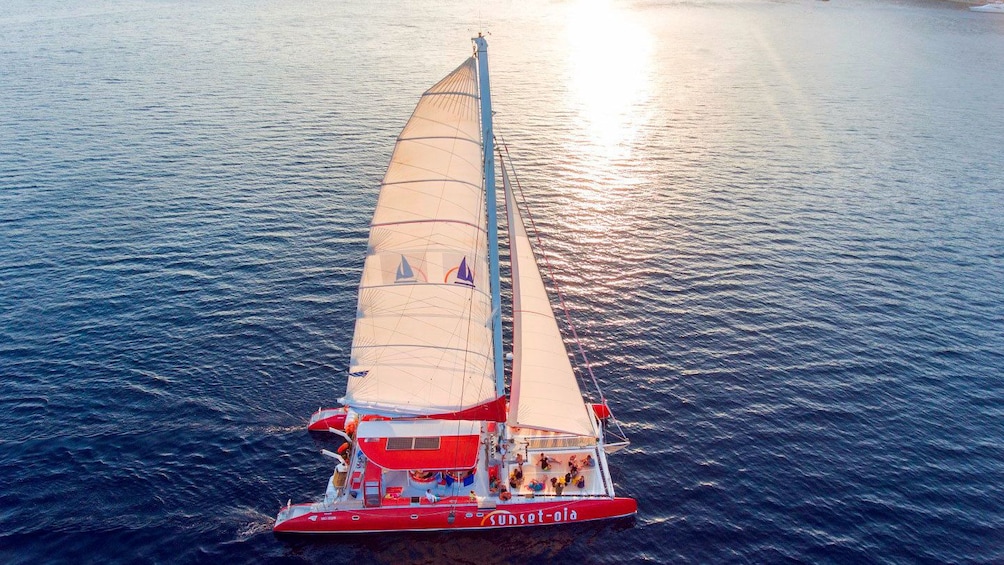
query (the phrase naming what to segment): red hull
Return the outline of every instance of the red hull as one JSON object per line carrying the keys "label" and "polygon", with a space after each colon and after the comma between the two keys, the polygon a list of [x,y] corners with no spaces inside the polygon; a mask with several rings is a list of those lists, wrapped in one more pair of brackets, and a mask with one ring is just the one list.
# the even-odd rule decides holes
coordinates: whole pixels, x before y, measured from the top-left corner
{"label": "red hull", "polygon": [[[478,509],[476,504],[470,503],[451,504],[445,501],[432,505],[418,505],[308,513],[279,523],[274,528],[275,533],[353,534],[383,532],[404,532],[450,530],[476,530],[519,527],[531,527],[609,519],[631,516],[638,510],[635,499],[618,497],[611,499],[588,499],[500,504],[495,510]],[[451,512],[455,518],[450,522]]]}
{"label": "red hull", "polygon": [[321,409],[314,413],[308,425],[308,431],[327,431],[331,428],[339,430],[344,430],[347,416],[347,412],[343,407],[335,408]]}

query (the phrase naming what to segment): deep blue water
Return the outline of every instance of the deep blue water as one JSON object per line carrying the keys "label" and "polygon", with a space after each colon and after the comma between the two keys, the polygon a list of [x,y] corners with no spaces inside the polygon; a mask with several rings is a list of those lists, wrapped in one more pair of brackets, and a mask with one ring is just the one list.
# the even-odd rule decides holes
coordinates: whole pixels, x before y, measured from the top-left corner
{"label": "deep blue water", "polygon": [[[224,561],[533,562],[823,563],[1004,562],[1004,118],[1004,16],[971,13],[958,4],[875,0],[664,2],[276,2],[123,0],[93,3],[47,1],[0,5],[0,533],[1,562]],[[279,505],[318,496],[331,469],[304,430],[307,417],[342,394],[368,222],[395,137],[422,91],[466,58],[478,27],[489,30],[498,131],[505,136],[596,373],[634,445],[612,459],[618,491],[640,500],[635,523],[472,535],[403,536],[312,542],[276,540],[269,529]]]}

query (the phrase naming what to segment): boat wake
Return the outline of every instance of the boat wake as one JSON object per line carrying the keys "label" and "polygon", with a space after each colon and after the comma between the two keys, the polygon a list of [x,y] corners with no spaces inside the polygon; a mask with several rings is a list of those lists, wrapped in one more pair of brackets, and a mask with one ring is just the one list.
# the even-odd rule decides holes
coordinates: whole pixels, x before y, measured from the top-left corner
{"label": "boat wake", "polygon": [[[260,430],[261,431],[268,435],[280,435],[292,433],[298,433],[303,431],[304,427],[301,423],[297,425],[285,426],[267,426]],[[257,428],[249,428],[249,431],[259,431]]]}
{"label": "boat wake", "polygon": [[263,513],[253,508],[244,506],[233,509],[234,517],[242,523],[237,532],[236,541],[242,542],[259,535],[266,534],[271,534],[274,523],[274,517]]}

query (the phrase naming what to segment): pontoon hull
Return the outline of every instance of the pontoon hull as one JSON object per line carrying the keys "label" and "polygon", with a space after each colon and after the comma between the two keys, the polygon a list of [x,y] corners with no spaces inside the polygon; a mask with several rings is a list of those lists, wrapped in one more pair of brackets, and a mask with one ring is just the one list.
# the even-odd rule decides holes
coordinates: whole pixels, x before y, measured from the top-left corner
{"label": "pontoon hull", "polygon": [[308,431],[314,431],[325,432],[331,429],[344,430],[347,416],[347,409],[343,407],[334,408],[320,409],[312,415],[307,427]]}
{"label": "pontoon hull", "polygon": [[[355,534],[385,532],[411,532],[449,530],[480,530],[502,528],[546,526],[628,517],[637,513],[637,504],[634,499],[618,497],[610,499],[599,499],[509,503],[500,505],[494,509],[479,509],[475,503],[452,504],[445,502],[398,507],[310,512],[285,520],[281,512],[274,528],[274,533],[319,534]],[[298,505],[289,508],[306,507],[311,505]]]}

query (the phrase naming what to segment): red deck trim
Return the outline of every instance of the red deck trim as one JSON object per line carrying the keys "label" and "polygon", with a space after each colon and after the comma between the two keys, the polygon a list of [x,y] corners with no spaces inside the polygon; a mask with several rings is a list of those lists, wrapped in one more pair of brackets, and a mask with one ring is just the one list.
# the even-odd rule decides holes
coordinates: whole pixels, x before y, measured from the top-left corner
{"label": "red deck trim", "polygon": [[483,404],[466,409],[454,412],[425,416],[420,416],[420,418],[444,420],[470,420],[483,421],[502,422],[506,421],[506,398],[503,396]]}

